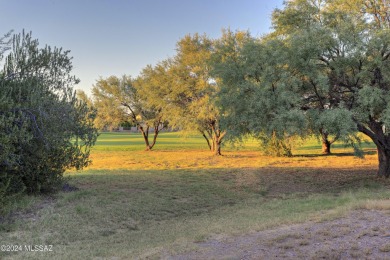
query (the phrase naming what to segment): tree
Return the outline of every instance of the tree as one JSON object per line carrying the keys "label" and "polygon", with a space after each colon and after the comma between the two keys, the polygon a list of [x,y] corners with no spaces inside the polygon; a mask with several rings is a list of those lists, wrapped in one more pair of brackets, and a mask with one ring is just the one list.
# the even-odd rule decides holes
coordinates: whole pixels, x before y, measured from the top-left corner
{"label": "tree", "polygon": [[164,111],[171,127],[180,129],[185,132],[192,132],[195,130],[201,133],[207,143],[209,148],[216,155],[221,155],[221,145],[226,132],[219,126],[219,119],[220,115],[219,110],[214,101],[215,96],[218,91],[218,86],[209,74],[210,68],[209,62],[212,51],[213,42],[205,36],[196,34],[192,36],[187,35],[177,43],[177,54],[172,58],[159,63],[155,67],[149,66],[144,69],[139,80],[141,88],[139,90],[141,95],[145,96],[150,103]]}
{"label": "tree", "polygon": [[[147,103],[146,100],[141,97],[133,81],[130,77],[126,76],[119,78],[115,76],[111,76],[106,79],[99,79],[93,87],[92,92],[94,99],[94,104],[98,111],[98,122],[102,125],[117,125],[124,121],[130,121],[135,124],[142,135],[146,146],[145,150],[152,150],[156,142],[159,133],[164,127],[163,115],[161,109]],[[149,139],[149,131],[152,126],[154,134],[151,142]]]}
{"label": "tree", "polygon": [[[388,124],[386,119],[389,80],[386,74],[389,67],[389,36],[387,31],[389,24],[387,16],[388,4],[384,1],[321,1],[320,8],[314,8],[315,12],[309,15],[312,19],[310,24],[298,26],[297,32],[290,35],[290,57],[291,61],[290,66],[299,72],[302,84],[309,85],[305,95],[311,98],[304,105],[312,110],[314,105],[324,106],[324,114],[329,118],[339,116],[333,127],[339,127],[339,131],[350,132],[353,128],[369,136],[378,147],[379,165],[378,175],[389,177],[390,172],[388,159],[388,135],[383,129]],[[288,20],[292,20],[287,13],[280,12],[280,16],[284,16]],[[322,17],[316,20],[312,17]],[[302,41],[308,43],[302,45]]]}
{"label": "tree", "polygon": [[77,91],[76,89],[76,97],[78,101],[79,102],[83,104],[88,108],[89,112],[85,114],[86,120],[91,120],[89,119],[93,118],[93,124],[96,129],[101,129],[101,122],[96,115],[97,115],[97,109],[96,109],[92,99],[82,90],[78,89]]}
{"label": "tree", "polygon": [[7,194],[25,191],[32,193],[46,192],[54,190],[62,183],[64,171],[69,168],[81,169],[89,164],[89,152],[97,137],[97,132],[92,123],[94,116],[85,104],[77,100],[72,86],[78,83],[78,79],[71,75],[72,65],[69,52],[47,46],[40,48],[38,40],[33,39],[30,33],[23,33],[12,36],[12,48],[5,58],[4,67],[0,72],[0,127],[1,131],[0,182],[0,186]]}
{"label": "tree", "polygon": [[[97,116],[95,120],[95,124],[98,129],[103,130],[107,129],[112,130],[119,126],[120,122],[124,120],[126,116],[122,106],[119,104],[117,99],[113,97],[110,93],[106,93],[104,92],[115,91],[111,89],[107,90],[105,89],[112,83],[108,83],[111,77],[107,79],[101,79],[97,81],[97,85],[93,86],[92,95],[92,102],[94,106],[97,110]],[[118,86],[120,79],[116,77],[112,77],[111,81]],[[103,90],[99,90],[100,87]]]}
{"label": "tree", "polygon": [[[270,124],[277,122],[277,118],[285,116],[293,111],[296,115],[291,117],[292,121],[304,119],[308,127],[313,131],[319,127],[326,127],[327,134],[336,136],[341,140],[353,145],[358,141],[355,135],[357,130],[372,139],[378,150],[379,166],[378,175],[390,177],[390,133],[386,130],[390,125],[389,115],[390,81],[390,38],[387,11],[388,5],[386,1],[319,1],[297,0],[286,2],[285,8],[274,13],[273,20],[275,32],[254,49],[261,50],[273,48],[273,51],[261,60],[262,64],[256,71],[261,76],[257,88],[257,93],[276,93],[272,96],[288,97],[288,111],[263,108],[262,113],[271,117]],[[273,84],[265,79],[270,72],[281,75]],[[266,121],[257,120],[257,126]],[[262,100],[262,96],[254,95]]]}
{"label": "tree", "polygon": [[[292,1],[286,2],[286,8],[283,10],[275,10],[273,14],[273,22],[275,30],[269,37],[272,38],[288,38],[293,32],[297,34],[302,30],[302,26],[315,23],[319,24],[323,24],[328,18],[324,13],[326,1],[322,0],[316,1],[305,1]],[[317,136],[319,135],[322,145],[322,154],[331,154],[331,145],[340,138],[340,133],[331,133],[324,121],[319,124],[317,120],[313,120],[310,124],[312,133]],[[315,105],[318,111],[324,111],[329,109],[328,104],[319,102]]]}
{"label": "tree", "polygon": [[94,106],[93,107],[93,102],[91,98],[89,97],[88,96],[83,90],[78,89],[77,91],[76,89],[76,95],[79,101],[85,103],[89,108],[93,108]]}
{"label": "tree", "polygon": [[[221,38],[217,40],[212,58],[213,69],[211,74],[217,79],[221,89],[218,95],[218,104],[223,115],[221,120],[223,127],[229,129],[229,139],[239,138],[246,135],[253,135],[261,141],[263,148],[267,154],[279,156],[291,156],[291,151],[296,135],[302,133],[296,125],[302,123],[302,118],[292,121],[289,117],[297,115],[297,111],[291,109],[289,96],[281,95],[274,87],[283,75],[272,67],[278,63],[280,53],[278,44],[272,40],[267,44],[261,39],[256,39],[250,36],[249,32],[224,30]],[[270,86],[268,88],[262,86]]]}

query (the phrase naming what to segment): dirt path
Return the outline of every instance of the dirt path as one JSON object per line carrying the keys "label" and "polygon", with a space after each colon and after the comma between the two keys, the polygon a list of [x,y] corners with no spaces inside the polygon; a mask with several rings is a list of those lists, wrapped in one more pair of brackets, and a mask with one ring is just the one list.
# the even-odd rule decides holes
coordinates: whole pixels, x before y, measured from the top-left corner
{"label": "dirt path", "polygon": [[186,254],[168,257],[170,259],[284,259],[390,259],[390,211],[359,210],[351,213],[346,217],[327,222],[317,223],[308,223],[282,227],[276,229],[263,231],[241,236],[211,240],[202,243],[198,243],[199,249]]}

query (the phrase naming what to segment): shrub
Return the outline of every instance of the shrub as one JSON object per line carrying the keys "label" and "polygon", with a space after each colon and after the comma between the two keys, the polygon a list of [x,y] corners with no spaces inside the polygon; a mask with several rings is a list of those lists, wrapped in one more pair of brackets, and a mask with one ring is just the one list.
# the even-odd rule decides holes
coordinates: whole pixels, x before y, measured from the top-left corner
{"label": "shrub", "polygon": [[94,112],[83,102],[77,99],[73,87],[79,80],[71,75],[72,65],[69,52],[47,46],[39,48],[38,40],[32,39],[31,33],[13,35],[12,46],[8,54],[5,58],[4,67],[0,72],[0,204],[5,201],[4,196],[21,192],[36,193],[49,192],[54,190],[62,184],[64,170],[72,167],[79,169],[89,164],[89,152],[97,137],[97,130],[93,127]]}

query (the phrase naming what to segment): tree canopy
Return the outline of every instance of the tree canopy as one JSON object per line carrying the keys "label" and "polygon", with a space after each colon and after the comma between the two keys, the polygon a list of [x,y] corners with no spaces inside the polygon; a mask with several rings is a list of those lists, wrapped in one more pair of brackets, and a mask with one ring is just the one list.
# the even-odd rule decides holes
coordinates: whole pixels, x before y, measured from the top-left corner
{"label": "tree canopy", "polygon": [[248,32],[234,32],[227,30],[216,45],[216,50],[213,56],[213,75],[217,78],[220,89],[218,96],[218,104],[223,113],[222,122],[223,126],[229,130],[229,137],[234,138],[248,134],[253,135],[261,140],[266,151],[275,155],[291,155],[291,141],[294,135],[303,135],[301,128],[304,124],[303,119],[296,110],[290,108],[293,101],[289,92],[282,92],[275,87],[284,73],[276,69],[281,58],[280,53],[280,43],[274,41],[266,42],[262,39],[256,39],[250,36]]}
{"label": "tree canopy", "polygon": [[[163,115],[161,109],[146,101],[140,94],[135,82],[128,76],[123,76],[121,79],[115,76],[111,76],[106,79],[101,79],[97,81],[92,90],[94,106],[98,109],[98,124],[102,127],[109,125],[113,125],[118,126],[120,122],[126,121],[130,121],[135,124],[142,135],[145,142],[146,150],[151,150],[155,145],[159,133],[164,126]],[[150,128],[153,128],[154,135],[152,141],[149,140],[149,132]]]}
{"label": "tree canopy", "polygon": [[218,91],[218,86],[210,75],[210,61],[213,45],[213,41],[204,36],[196,34],[184,36],[177,44],[177,52],[175,56],[160,63],[155,66],[148,66],[143,70],[139,79],[139,91],[146,99],[150,103],[164,111],[167,120],[172,128],[188,132],[198,131],[203,135],[211,151],[218,155],[221,155],[221,144],[226,131],[222,130],[219,124],[219,110],[214,101],[215,96]]}
{"label": "tree canopy", "polygon": [[[241,75],[235,82],[222,77],[221,89],[221,99],[230,99],[232,103],[237,104],[234,100],[246,100],[243,105],[235,106],[223,105],[223,112],[229,127],[239,126],[238,131],[243,134],[245,129],[266,133],[275,132],[278,136],[298,134],[302,136],[315,132],[332,136],[353,145],[358,141],[355,132],[359,131],[371,138],[378,148],[379,166],[379,175],[390,177],[390,135],[386,130],[389,126],[389,75],[390,40],[388,16],[386,1],[322,1],[297,0],[286,2],[284,10],[275,10],[273,17],[274,32],[256,41],[250,41],[241,48],[238,55],[242,61],[242,69],[238,67],[231,73]],[[241,117],[240,111],[246,111],[245,117]]]}

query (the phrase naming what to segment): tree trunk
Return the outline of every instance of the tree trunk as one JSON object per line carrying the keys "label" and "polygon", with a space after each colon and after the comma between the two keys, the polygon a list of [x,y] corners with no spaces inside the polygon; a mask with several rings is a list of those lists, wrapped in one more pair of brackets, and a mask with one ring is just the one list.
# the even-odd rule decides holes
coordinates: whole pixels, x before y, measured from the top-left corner
{"label": "tree trunk", "polygon": [[218,130],[214,136],[213,135],[213,140],[212,145],[213,143],[213,148],[212,152],[213,152],[215,156],[219,156],[222,155],[221,152],[221,146],[223,138],[226,132],[219,133],[221,132],[219,131]]}
{"label": "tree trunk", "polygon": [[362,124],[358,122],[357,123],[358,130],[364,134],[370,137],[375,144],[377,148],[379,165],[377,174],[381,177],[386,177],[386,178],[390,177],[390,134],[386,133],[383,127],[382,123],[376,122],[370,115],[369,119],[368,128]]}
{"label": "tree trunk", "polygon": [[153,139],[152,143],[153,144],[149,145],[150,150],[153,148],[156,142],[159,132],[159,130],[155,128]]}
{"label": "tree trunk", "polygon": [[326,139],[327,140],[322,140],[322,154],[327,155],[331,154],[331,142],[330,142]]}
{"label": "tree trunk", "polygon": [[210,143],[210,141],[204,132],[205,131],[199,131],[203,134],[202,135],[205,139],[207,143],[210,150],[211,151],[212,151],[212,147]]}
{"label": "tree trunk", "polygon": [[377,148],[378,154],[379,167],[378,170],[378,176],[384,177],[388,178],[390,175],[390,154],[384,149],[380,147]]}
{"label": "tree trunk", "polygon": [[160,130],[159,126],[160,127],[161,122],[161,118],[156,121],[155,120],[154,127],[154,133],[153,140],[151,145],[149,145],[150,151],[153,148],[156,143],[157,138],[160,131],[161,130],[163,129],[163,126]]}
{"label": "tree trunk", "polygon": [[218,139],[220,138],[217,138],[214,143],[215,143],[214,148],[214,155],[218,156],[222,155],[221,152],[221,140]]}
{"label": "tree trunk", "polygon": [[141,126],[138,127],[144,139],[145,144],[146,146],[145,151],[150,151],[152,147],[150,146],[148,136],[149,131],[149,127],[147,125],[146,130]]}
{"label": "tree trunk", "polygon": [[212,128],[213,129],[213,133],[212,140],[213,140],[212,145],[212,151],[216,157],[217,156],[223,155],[221,153],[221,147],[222,139],[224,135],[224,133],[221,134],[221,131],[219,129],[215,129],[214,125]]}
{"label": "tree trunk", "polygon": [[159,118],[159,119],[155,121],[153,125],[154,127],[154,133],[152,143],[149,142],[149,129],[150,129],[148,125],[146,125],[145,129],[143,126],[139,124],[138,127],[138,128],[142,135],[146,146],[145,151],[151,151],[154,146],[156,143],[157,138],[160,131],[161,130],[163,129],[163,126],[160,130],[161,120],[161,118]]}
{"label": "tree trunk", "polygon": [[226,131],[221,131],[216,120],[214,120],[210,122],[210,131],[208,132],[210,136],[212,141],[212,145],[211,150],[214,154],[214,155],[219,156],[221,155],[221,147],[222,141],[226,133]]}
{"label": "tree trunk", "polygon": [[331,143],[328,139],[329,134],[325,131],[322,129],[320,129],[321,138],[322,142],[322,154],[327,155],[331,154],[331,147],[332,141]]}

